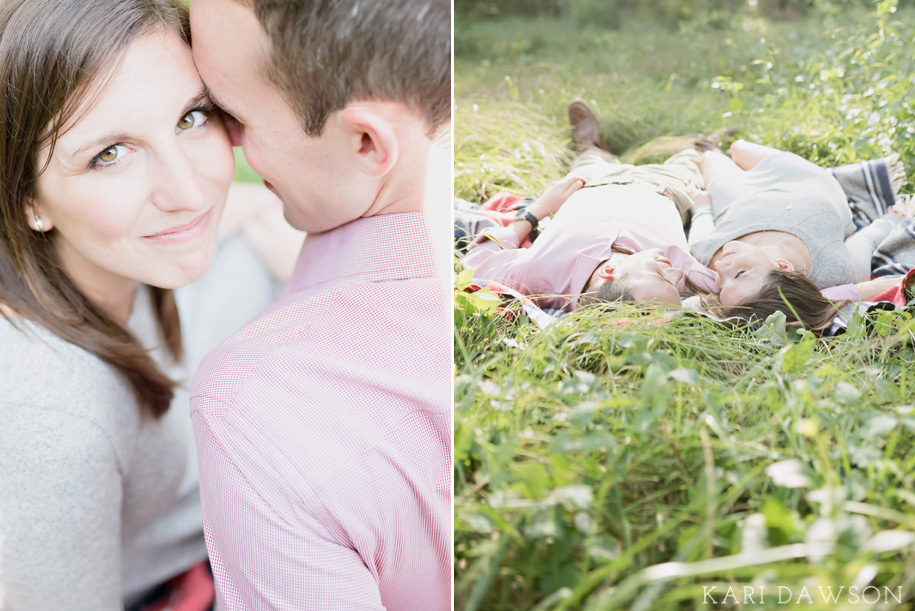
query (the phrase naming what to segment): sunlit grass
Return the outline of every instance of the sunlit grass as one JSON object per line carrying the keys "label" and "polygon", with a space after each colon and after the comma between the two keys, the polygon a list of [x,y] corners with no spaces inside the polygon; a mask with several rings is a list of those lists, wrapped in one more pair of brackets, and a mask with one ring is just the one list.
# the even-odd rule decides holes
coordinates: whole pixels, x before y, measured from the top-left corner
{"label": "sunlit grass", "polygon": [[[667,317],[635,307],[581,311],[540,332],[521,315],[515,320],[461,306],[456,317],[455,540],[457,609],[649,609],[740,608],[743,603],[703,604],[703,587],[717,586],[717,601],[731,585],[743,599],[744,586],[767,586],[765,604],[742,605],[747,609],[778,609],[778,585],[794,590],[875,585],[911,599],[915,588],[915,454],[912,441],[915,434],[915,317],[905,313],[882,314],[871,321],[855,320],[845,336],[829,340],[785,331],[777,325],[757,331],[728,328],[700,316]],[[534,195],[564,173],[572,155],[564,105],[576,94],[592,101],[599,114],[603,137],[617,154],[630,153],[653,138],[737,127],[740,136],[798,152],[826,166],[900,151],[912,178],[915,149],[908,92],[915,79],[911,13],[902,12],[880,30],[876,15],[859,14],[775,24],[753,19],[723,31],[679,30],[603,31],[541,20],[456,24],[456,195],[477,202],[500,190]],[[833,608],[817,597],[804,608]]]}

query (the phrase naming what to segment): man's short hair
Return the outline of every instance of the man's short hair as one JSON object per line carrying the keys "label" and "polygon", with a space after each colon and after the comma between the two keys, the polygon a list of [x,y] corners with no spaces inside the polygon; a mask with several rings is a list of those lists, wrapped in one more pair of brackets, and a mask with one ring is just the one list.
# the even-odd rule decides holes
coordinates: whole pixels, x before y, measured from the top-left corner
{"label": "man's short hair", "polygon": [[594,290],[582,295],[579,299],[579,305],[583,306],[597,303],[630,302],[634,300],[628,286],[629,274],[625,273],[617,277],[601,284]]}
{"label": "man's short hair", "polygon": [[449,0],[235,0],[252,9],[271,41],[271,52],[262,69],[263,73],[281,92],[296,112],[303,129],[309,136],[320,136],[329,115],[353,101],[375,100],[400,102],[417,111],[427,123],[427,134],[431,137],[450,117],[451,95],[451,17]]}

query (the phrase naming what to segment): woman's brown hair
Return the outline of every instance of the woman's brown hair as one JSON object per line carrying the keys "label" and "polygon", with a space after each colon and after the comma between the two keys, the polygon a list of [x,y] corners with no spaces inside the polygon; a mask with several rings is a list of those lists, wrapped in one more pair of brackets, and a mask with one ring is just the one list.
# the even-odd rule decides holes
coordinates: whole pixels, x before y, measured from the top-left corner
{"label": "woman's brown hair", "polygon": [[789,325],[800,325],[809,330],[821,330],[829,327],[843,304],[835,304],[825,297],[812,281],[802,274],[780,270],[771,270],[765,279],[761,290],[754,296],[739,304],[727,307],[721,306],[713,296],[707,296],[703,299],[704,305],[723,310],[726,315],[738,317],[748,321],[761,322],[777,311],[783,312]]}
{"label": "woman's brown hair", "polygon": [[[21,317],[39,323],[63,339],[90,352],[122,374],[132,387],[143,414],[159,417],[167,411],[176,384],[160,371],[148,352],[133,335],[85,297],[64,272],[56,257],[55,230],[33,231],[28,224],[26,205],[35,196],[37,180],[53,154],[54,145],[64,127],[78,120],[77,110],[93,100],[117,67],[130,44],[140,36],[161,29],[173,30],[189,43],[188,9],[175,0],[3,0],[0,4],[0,247],[0,302]],[[171,355],[178,360],[182,351],[179,320],[174,298],[170,290],[151,288],[156,319]],[[0,310],[13,325],[16,317]]]}

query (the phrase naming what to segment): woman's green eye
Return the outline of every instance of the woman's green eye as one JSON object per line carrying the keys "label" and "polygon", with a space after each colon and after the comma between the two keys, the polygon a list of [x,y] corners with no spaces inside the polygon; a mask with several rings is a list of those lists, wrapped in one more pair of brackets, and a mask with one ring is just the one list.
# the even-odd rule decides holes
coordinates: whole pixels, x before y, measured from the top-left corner
{"label": "woman's green eye", "polygon": [[192,128],[196,123],[196,119],[193,112],[189,112],[178,122],[177,127],[182,130],[186,130]]}
{"label": "woman's green eye", "polygon": [[206,109],[197,109],[186,113],[177,124],[176,128],[176,132],[184,131],[205,125],[209,115],[209,111]]}
{"label": "woman's green eye", "polygon": [[98,159],[103,162],[110,162],[115,160],[118,155],[117,151],[117,147],[113,146],[103,151],[99,154]]}

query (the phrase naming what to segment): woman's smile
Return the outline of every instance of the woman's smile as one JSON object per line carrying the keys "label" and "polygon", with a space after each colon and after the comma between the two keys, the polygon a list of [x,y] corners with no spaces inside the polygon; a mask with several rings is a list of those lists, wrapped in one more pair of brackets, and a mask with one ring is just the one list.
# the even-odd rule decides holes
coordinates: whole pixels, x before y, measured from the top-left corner
{"label": "woman's smile", "polygon": [[211,219],[211,215],[212,207],[206,211],[206,212],[190,222],[185,224],[176,226],[154,234],[144,236],[145,239],[161,245],[180,244],[197,241],[206,235],[206,231]]}

